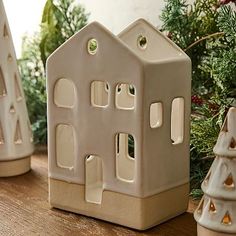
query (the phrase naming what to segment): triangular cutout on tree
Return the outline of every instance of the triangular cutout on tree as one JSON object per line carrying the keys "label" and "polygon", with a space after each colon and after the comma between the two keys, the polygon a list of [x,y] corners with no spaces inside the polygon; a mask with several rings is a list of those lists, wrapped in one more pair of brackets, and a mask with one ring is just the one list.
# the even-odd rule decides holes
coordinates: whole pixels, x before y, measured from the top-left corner
{"label": "triangular cutout on tree", "polygon": [[233,177],[231,173],[230,173],[227,178],[224,182],[224,186],[228,188],[234,188],[235,186]]}
{"label": "triangular cutout on tree", "polygon": [[206,184],[207,185],[210,179],[211,175],[211,171],[210,170],[204,180],[204,184]]}
{"label": "triangular cutout on tree", "polygon": [[235,149],[236,147],[236,139],[235,141],[234,137],[232,137],[229,147],[229,149]]}
{"label": "triangular cutout on tree", "polygon": [[4,136],[2,126],[0,122],[0,145],[3,144],[4,144]]}
{"label": "triangular cutout on tree", "polygon": [[216,207],[212,200],[210,202],[209,208],[209,212],[212,213],[216,213]]}
{"label": "triangular cutout on tree", "polygon": [[9,34],[8,29],[6,24],[4,24],[3,32],[3,36],[4,38],[8,38],[9,36]]}
{"label": "triangular cutout on tree", "polygon": [[15,134],[14,140],[15,144],[21,144],[22,142],[22,137],[20,124],[19,120],[17,120]]}
{"label": "triangular cutout on tree", "polygon": [[14,77],[16,78],[14,78],[15,82],[15,92],[17,101],[20,101],[22,99],[22,95],[18,80],[16,73]]}
{"label": "triangular cutout on tree", "polygon": [[14,112],[15,114],[15,108],[13,104],[10,106],[9,112],[13,114]]}
{"label": "triangular cutout on tree", "polygon": [[200,214],[202,214],[204,203],[204,197],[202,197],[202,198],[197,209],[197,213]]}
{"label": "triangular cutout on tree", "polygon": [[6,96],[6,94],[7,94],[5,81],[2,69],[0,66],[0,97]]}
{"label": "triangular cutout on tree", "polygon": [[13,58],[11,54],[9,53],[7,58],[8,62],[12,62],[13,60]]}
{"label": "triangular cutout on tree", "polygon": [[230,215],[228,211],[227,211],[224,216],[221,222],[223,225],[231,225],[232,224],[232,220]]}

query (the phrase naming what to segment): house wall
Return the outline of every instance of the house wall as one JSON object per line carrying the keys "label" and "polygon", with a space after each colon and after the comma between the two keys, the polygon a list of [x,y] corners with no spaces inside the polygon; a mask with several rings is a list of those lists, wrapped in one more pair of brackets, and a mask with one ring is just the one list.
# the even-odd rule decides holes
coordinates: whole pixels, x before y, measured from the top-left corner
{"label": "house wall", "polygon": [[[85,28],[72,38],[51,56],[47,63],[48,109],[49,137],[49,173],[51,178],[57,179],[79,184],[85,184],[85,159],[89,154],[100,156],[103,161],[103,177],[105,189],[117,192],[125,193],[131,195],[140,196],[140,180],[142,177],[140,164],[141,160],[141,122],[143,81],[141,80],[142,74],[142,64],[125,46],[121,45],[119,41],[95,23]],[[125,182],[117,179],[115,172],[116,168],[115,163],[115,137],[118,132],[128,133],[133,135],[136,141],[137,148],[136,149],[137,156],[135,178],[134,183]],[[58,167],[56,159],[56,150],[55,129],[58,124],[69,124],[74,127],[75,139],[75,162],[74,169],[65,169]],[[73,109],[57,108],[53,101],[55,82],[61,78],[70,78],[75,85],[77,91],[75,105]],[[115,90],[118,83],[124,83],[133,84],[136,89],[137,96],[135,109],[131,111],[120,110],[115,107]],[[110,89],[110,96],[109,106],[105,108],[99,108],[91,106],[91,84],[94,80],[99,81],[107,81]],[[87,44],[88,40],[95,37],[99,44],[99,49],[96,55],[92,56],[87,53]]]}
{"label": "house wall", "polygon": [[[146,72],[145,77],[144,113],[143,134],[144,139],[143,146],[143,165],[144,173],[142,186],[144,186],[143,192],[145,196],[148,196],[175,187],[188,183],[189,179],[189,137],[191,89],[191,69],[190,60],[187,58],[178,59],[164,62],[164,63],[147,65],[145,69]],[[183,97],[185,102],[184,111],[184,138],[182,143],[174,145],[171,140],[171,107],[173,99],[177,97]],[[150,127],[150,105],[156,102],[162,102],[162,115],[163,123],[161,127],[153,128]]]}

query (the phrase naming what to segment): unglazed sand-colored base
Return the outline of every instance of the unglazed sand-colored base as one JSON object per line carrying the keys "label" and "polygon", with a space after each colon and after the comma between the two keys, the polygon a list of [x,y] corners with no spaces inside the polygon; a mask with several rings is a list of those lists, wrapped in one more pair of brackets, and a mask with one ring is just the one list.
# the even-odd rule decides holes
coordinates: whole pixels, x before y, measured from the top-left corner
{"label": "unglazed sand-colored base", "polygon": [[49,181],[50,186],[49,190],[50,194],[49,199],[51,206],[57,208],[89,216],[119,224],[125,226],[141,230],[144,230],[154,226],[185,212],[188,204],[188,196],[189,184],[187,184],[153,196],[145,198],[139,198],[127,195],[104,190],[101,204],[89,203],[85,201],[85,186],[83,185],[74,184],[50,178]]}
{"label": "unglazed sand-colored base", "polygon": [[228,234],[220,232],[217,232],[213,231],[201,226],[201,225],[198,224],[197,227],[198,232],[198,236],[235,236],[236,234]]}
{"label": "unglazed sand-colored base", "polygon": [[8,177],[20,175],[25,173],[29,171],[31,167],[31,161],[30,157],[26,157],[21,159],[10,161],[0,161],[0,177]]}

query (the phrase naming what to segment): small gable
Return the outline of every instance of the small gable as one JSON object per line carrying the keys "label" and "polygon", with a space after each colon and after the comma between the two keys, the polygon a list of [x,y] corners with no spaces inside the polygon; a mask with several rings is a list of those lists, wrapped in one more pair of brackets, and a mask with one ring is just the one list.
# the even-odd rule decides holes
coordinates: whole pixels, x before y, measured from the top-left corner
{"label": "small gable", "polygon": [[120,39],[130,47],[139,57],[144,59],[148,61],[152,61],[154,62],[162,60],[176,59],[181,57],[182,58],[187,58],[187,55],[175,44],[162,33],[144,19],[139,19],[133,23],[118,35]]}

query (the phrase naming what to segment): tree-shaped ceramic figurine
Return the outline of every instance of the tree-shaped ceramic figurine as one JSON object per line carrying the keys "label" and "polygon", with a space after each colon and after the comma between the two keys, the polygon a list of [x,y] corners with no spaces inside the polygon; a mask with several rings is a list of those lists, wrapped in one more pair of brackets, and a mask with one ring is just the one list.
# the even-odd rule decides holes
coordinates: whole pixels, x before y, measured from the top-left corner
{"label": "tree-shaped ceramic figurine", "polygon": [[13,43],[2,0],[0,0],[0,177],[12,176],[22,174],[30,170],[30,156],[33,151],[33,139],[24,96],[19,74]]}
{"label": "tree-shaped ceramic figurine", "polygon": [[221,131],[218,138],[214,151],[216,158],[205,179],[202,184],[202,188],[204,192],[204,195],[195,213],[195,218],[198,223],[198,236],[225,236],[236,235],[236,190],[235,186],[236,174],[236,108],[230,108]]}

